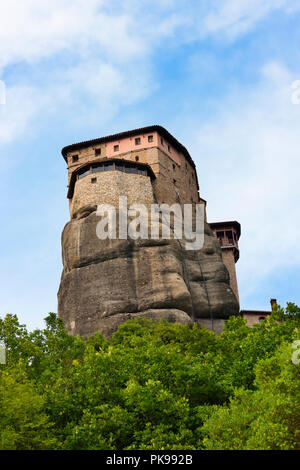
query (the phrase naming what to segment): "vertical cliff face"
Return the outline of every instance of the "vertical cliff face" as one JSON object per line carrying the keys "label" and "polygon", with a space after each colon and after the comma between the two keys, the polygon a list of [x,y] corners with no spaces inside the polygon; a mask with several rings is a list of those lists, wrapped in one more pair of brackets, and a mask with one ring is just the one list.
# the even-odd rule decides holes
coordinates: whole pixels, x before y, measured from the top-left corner
{"label": "vertical cliff face", "polygon": [[229,285],[228,271],[222,261],[220,248],[209,227],[205,223],[205,243],[200,251],[185,251],[185,243],[177,240],[153,239],[99,240],[96,234],[96,228],[99,218],[96,214],[96,206],[85,206],[65,227],[62,236],[63,264],[64,265],[58,297],[59,303],[59,314],[64,320],[67,330],[72,334],[79,334],[86,337],[100,330],[109,337],[120,324],[130,318],[143,317],[154,319],[166,318],[170,321],[184,324],[197,321],[211,327],[211,315],[214,320],[214,327],[218,329],[225,319],[239,311],[237,301]]}

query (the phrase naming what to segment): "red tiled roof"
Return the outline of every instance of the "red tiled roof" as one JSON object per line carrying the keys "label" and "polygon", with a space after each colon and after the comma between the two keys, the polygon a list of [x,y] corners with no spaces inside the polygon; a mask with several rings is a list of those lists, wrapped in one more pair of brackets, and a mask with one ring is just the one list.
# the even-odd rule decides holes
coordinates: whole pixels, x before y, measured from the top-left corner
{"label": "red tiled roof", "polygon": [[251,310],[241,310],[240,313],[240,315],[248,314],[261,315],[271,315],[272,312],[271,311],[267,311]]}

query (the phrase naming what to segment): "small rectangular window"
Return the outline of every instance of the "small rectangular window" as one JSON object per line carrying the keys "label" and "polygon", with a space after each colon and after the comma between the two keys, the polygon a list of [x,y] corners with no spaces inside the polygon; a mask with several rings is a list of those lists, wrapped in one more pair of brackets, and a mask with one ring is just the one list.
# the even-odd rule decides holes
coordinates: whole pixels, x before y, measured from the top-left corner
{"label": "small rectangular window", "polygon": [[141,138],[139,137],[137,138],[135,138],[135,145],[140,145],[141,143]]}
{"label": "small rectangular window", "polygon": [[78,161],[78,155],[73,155],[72,158],[72,162],[74,163]]}
{"label": "small rectangular window", "polygon": [[93,167],[92,170],[93,173],[102,172],[103,170],[103,165],[98,165],[100,166]]}
{"label": "small rectangular window", "polygon": [[173,165],[173,169],[174,171],[176,167],[174,163]]}
{"label": "small rectangular window", "polygon": [[119,151],[119,145],[114,145],[114,152],[115,152]]}
{"label": "small rectangular window", "polygon": [[148,138],[148,142],[153,142],[153,135],[149,135]]}
{"label": "small rectangular window", "polygon": [[226,232],[226,236],[228,240],[229,244],[233,244],[233,237],[231,229],[230,231],[226,231],[225,234]]}
{"label": "small rectangular window", "polygon": [[95,156],[97,156],[101,155],[101,148],[97,148],[96,150],[95,148]]}
{"label": "small rectangular window", "polygon": [[78,177],[80,179],[86,176],[90,173],[90,169],[86,170],[79,174]]}
{"label": "small rectangular window", "polygon": [[109,164],[105,164],[104,167],[104,171],[110,171],[114,169],[114,164],[112,163],[107,163]]}
{"label": "small rectangular window", "polygon": [[168,151],[171,152],[171,148],[169,144],[168,147]]}
{"label": "small rectangular window", "polygon": [[162,137],[161,140],[161,145],[164,145],[164,141]]}
{"label": "small rectangular window", "polygon": [[128,173],[136,173],[137,171],[135,167],[128,166],[126,167],[125,168],[125,172]]}
{"label": "small rectangular window", "polygon": [[92,177],[94,178],[91,178],[91,183],[93,184],[97,182],[97,178],[96,177]]}

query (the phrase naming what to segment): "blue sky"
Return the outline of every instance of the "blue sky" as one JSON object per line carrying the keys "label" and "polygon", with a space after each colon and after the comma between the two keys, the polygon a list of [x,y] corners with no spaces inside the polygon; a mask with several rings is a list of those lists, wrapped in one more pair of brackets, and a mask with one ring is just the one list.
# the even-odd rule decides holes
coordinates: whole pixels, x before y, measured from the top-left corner
{"label": "blue sky", "polygon": [[0,78],[6,85],[6,104],[0,104],[1,231],[0,314],[14,313],[31,328],[41,327],[48,312],[57,310],[57,293],[62,269],[60,239],[62,228],[69,218],[66,194],[67,176],[66,165],[60,153],[62,147],[72,143],[151,124],[162,124],[187,147],[197,165],[201,196],[208,200],[208,221],[238,220],[242,226],[238,272],[241,308],[269,309],[269,297],[276,297],[283,306],[288,300],[300,304],[300,252],[299,248],[300,230],[300,170],[299,147],[300,106],[292,103],[292,83],[300,79],[300,0],[224,0],[220,1],[172,0],[83,0],[22,1],[12,0],[0,6]]}

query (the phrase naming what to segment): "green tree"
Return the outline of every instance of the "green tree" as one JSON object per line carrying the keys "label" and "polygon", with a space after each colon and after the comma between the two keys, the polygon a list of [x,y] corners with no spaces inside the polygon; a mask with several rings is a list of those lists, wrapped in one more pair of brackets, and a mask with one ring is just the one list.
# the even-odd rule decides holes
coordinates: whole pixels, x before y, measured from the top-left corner
{"label": "green tree", "polygon": [[295,449],[300,450],[300,364],[295,364],[291,362],[292,354],[291,345],[282,345],[273,357],[259,361],[255,368],[255,391],[240,389],[236,391],[228,406],[218,407],[205,424],[203,430],[205,436],[204,444],[207,449],[269,450],[282,450]]}
{"label": "green tree", "polygon": [[47,315],[45,329],[30,332],[11,314],[0,320],[0,342],[5,344],[8,362],[0,367],[0,447],[22,449],[203,449],[252,449],[256,448],[299,449],[299,414],[295,406],[299,400],[299,367],[291,362],[291,343],[300,339],[300,309],[290,302],[285,309],[278,307],[268,319],[250,329],[240,317],[228,320],[224,332],[217,337],[204,328],[184,326],[163,321],[155,322],[144,319],[131,320],[121,325],[110,341],[99,333],[86,340],[68,335],[61,320],[54,314]]}

